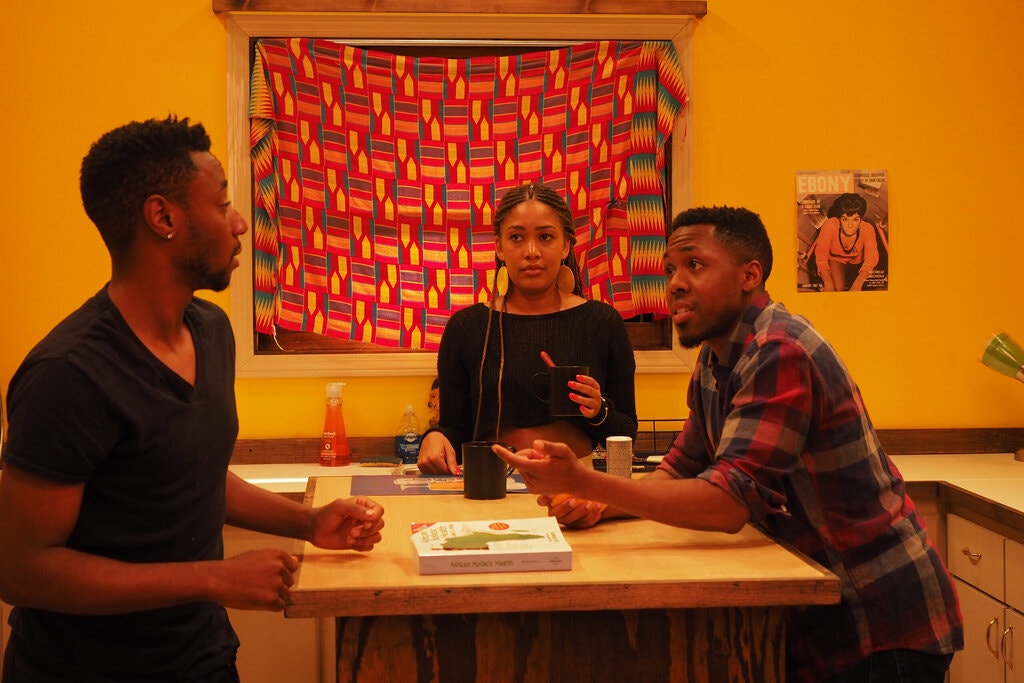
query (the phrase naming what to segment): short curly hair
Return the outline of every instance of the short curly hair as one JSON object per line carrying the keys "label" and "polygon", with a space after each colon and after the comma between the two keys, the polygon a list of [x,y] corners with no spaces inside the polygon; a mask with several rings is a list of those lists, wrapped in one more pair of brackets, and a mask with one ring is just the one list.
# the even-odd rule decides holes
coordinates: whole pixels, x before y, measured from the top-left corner
{"label": "short curly hair", "polygon": [[740,261],[746,262],[756,260],[762,265],[762,283],[767,281],[772,269],[773,261],[773,249],[765,227],[758,214],[744,208],[722,207],[700,207],[689,209],[677,215],[671,224],[670,233],[680,228],[695,225],[714,225],[717,239],[730,248]]}
{"label": "short curly hair", "polygon": [[192,152],[208,152],[212,143],[202,125],[172,115],[162,120],[152,119],[140,122],[132,122],[107,132],[94,143],[82,161],[80,173],[80,191],[85,212],[97,227],[104,242],[112,255],[124,254],[135,240],[136,228],[146,199],[157,193],[187,207],[187,187],[198,171],[192,159]]}

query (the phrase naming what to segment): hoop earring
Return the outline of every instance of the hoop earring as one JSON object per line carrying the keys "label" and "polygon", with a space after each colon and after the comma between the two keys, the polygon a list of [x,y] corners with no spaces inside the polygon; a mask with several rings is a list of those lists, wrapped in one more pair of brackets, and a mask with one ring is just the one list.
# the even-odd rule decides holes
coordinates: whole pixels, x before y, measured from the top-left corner
{"label": "hoop earring", "polygon": [[556,283],[557,288],[564,293],[573,293],[576,287],[576,278],[571,268],[563,263],[559,268]]}
{"label": "hoop earring", "polygon": [[505,265],[503,263],[496,272],[495,281],[495,288],[498,295],[503,297],[506,296],[509,288],[509,278],[508,271]]}

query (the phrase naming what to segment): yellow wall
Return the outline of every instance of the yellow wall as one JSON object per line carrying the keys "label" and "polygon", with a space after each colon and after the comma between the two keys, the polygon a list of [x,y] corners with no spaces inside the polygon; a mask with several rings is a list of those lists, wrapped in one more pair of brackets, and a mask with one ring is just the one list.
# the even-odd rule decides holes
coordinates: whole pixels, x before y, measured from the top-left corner
{"label": "yellow wall", "polygon": [[[859,381],[877,426],[887,428],[1024,426],[1024,387],[981,366],[978,358],[989,333],[1001,327],[1024,342],[1024,308],[1019,303],[1024,233],[1016,223],[1024,143],[1019,118],[1024,106],[1024,47],[1017,34],[1024,21],[1024,2],[993,0],[972,10],[950,0],[863,0],[853,3],[812,0],[709,0],[709,12],[695,31],[692,96],[697,203],[744,205],[761,213],[774,239],[778,265],[768,285],[774,297],[811,319],[834,343]],[[104,283],[109,274],[106,250],[81,209],[77,189],[77,169],[92,140],[125,121],[177,113],[204,122],[213,137],[215,155],[226,158],[225,37],[222,21],[212,13],[210,0],[106,0],[101,3],[12,3],[0,23],[6,61],[0,94],[0,123],[4,132],[0,192],[4,215],[0,286],[3,292],[0,386],[5,390],[19,361],[42,335]],[[856,294],[795,294],[794,171],[819,168],[883,168],[889,171],[892,263],[889,292]],[[323,379],[238,381],[242,437],[315,435],[321,428]],[[405,403],[413,402],[422,413],[429,381],[422,378],[346,378],[346,419],[350,435],[391,433]],[[637,383],[640,418],[683,415],[685,375],[639,375]],[[210,296],[227,309],[228,296]]]}

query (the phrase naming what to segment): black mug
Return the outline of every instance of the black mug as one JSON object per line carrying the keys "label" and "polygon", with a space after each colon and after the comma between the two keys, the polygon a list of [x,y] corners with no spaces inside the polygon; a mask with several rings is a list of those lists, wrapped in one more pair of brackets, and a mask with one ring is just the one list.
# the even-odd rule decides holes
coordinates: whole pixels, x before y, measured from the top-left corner
{"label": "black mug", "polygon": [[[473,441],[462,444],[462,462],[464,498],[476,500],[492,500],[506,497],[507,479],[513,470],[491,449],[498,441]],[[502,444],[506,449],[515,450],[508,446]]]}
{"label": "black mug", "polygon": [[568,386],[568,381],[575,381],[577,375],[589,375],[589,366],[566,365],[549,367],[547,371],[536,373],[533,378],[533,391],[538,398],[548,404],[549,417],[581,417],[580,405],[573,401],[568,395],[573,392]]}

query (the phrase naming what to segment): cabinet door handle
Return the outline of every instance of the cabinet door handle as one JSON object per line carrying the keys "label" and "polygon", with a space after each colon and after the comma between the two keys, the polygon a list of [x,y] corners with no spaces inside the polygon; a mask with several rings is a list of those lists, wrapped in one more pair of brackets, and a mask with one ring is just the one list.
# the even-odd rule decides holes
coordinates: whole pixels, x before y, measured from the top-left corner
{"label": "cabinet door handle", "polygon": [[982,557],[982,553],[972,553],[968,547],[962,548],[962,554],[968,557],[971,562],[976,564],[981,561]]}
{"label": "cabinet door handle", "polygon": [[[1003,631],[1000,644],[1000,652],[1006,666],[1011,670],[1014,668],[1013,661],[1013,627],[1009,626]],[[1009,649],[1010,656],[1008,658],[1007,653]],[[1009,647],[1007,647],[1007,642],[1009,642]]]}
{"label": "cabinet door handle", "polygon": [[994,625],[998,631],[999,621],[998,616],[990,621],[986,630],[986,636],[985,638],[986,646],[990,653],[998,660],[1000,655],[998,649],[992,645],[992,630]]}

